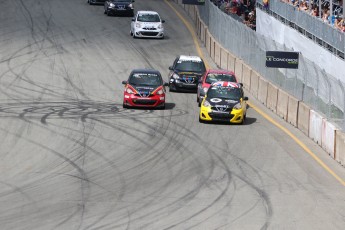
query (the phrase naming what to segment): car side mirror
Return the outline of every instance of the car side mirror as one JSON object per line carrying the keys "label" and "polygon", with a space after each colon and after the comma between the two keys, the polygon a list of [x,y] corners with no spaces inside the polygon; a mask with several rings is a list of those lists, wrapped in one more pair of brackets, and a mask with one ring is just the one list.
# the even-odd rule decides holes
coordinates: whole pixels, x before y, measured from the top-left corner
{"label": "car side mirror", "polygon": [[169,66],[169,70],[173,70],[173,67],[171,66]]}
{"label": "car side mirror", "polygon": [[248,101],[248,97],[246,95],[243,99],[244,101]]}
{"label": "car side mirror", "polygon": [[163,23],[165,23],[165,20],[160,21]]}
{"label": "car side mirror", "polygon": [[134,22],[135,20],[135,18],[133,18],[130,20]]}
{"label": "car side mirror", "polygon": [[165,82],[164,81],[163,86],[169,86],[169,83]]}
{"label": "car side mirror", "polygon": [[122,81],[122,84],[126,85],[127,83],[127,81]]}
{"label": "car side mirror", "polygon": [[240,86],[243,87],[243,83],[239,83]]}

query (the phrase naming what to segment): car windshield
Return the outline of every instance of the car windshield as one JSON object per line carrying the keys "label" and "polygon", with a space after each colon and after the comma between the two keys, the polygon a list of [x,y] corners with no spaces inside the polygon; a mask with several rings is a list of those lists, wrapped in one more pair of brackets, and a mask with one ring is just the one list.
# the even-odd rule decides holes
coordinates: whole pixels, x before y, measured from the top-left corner
{"label": "car windshield", "polygon": [[115,0],[115,2],[133,2],[130,0]]}
{"label": "car windshield", "polygon": [[226,74],[213,73],[209,73],[207,76],[207,77],[205,82],[211,84],[218,81],[237,82],[236,77],[234,75]]}
{"label": "car windshield", "polygon": [[155,73],[134,73],[130,76],[129,80],[129,84],[134,85],[138,85],[153,86],[157,86],[162,85],[162,81],[161,76]]}
{"label": "car windshield", "polygon": [[207,97],[210,98],[219,98],[239,101],[242,95],[242,90],[239,88],[228,87],[216,86],[212,86],[207,92]]}
{"label": "car windshield", "polygon": [[178,61],[176,64],[175,69],[179,71],[197,72],[203,72],[205,71],[205,67],[203,63],[202,62],[190,61]]}
{"label": "car windshield", "polygon": [[137,21],[144,22],[160,22],[160,18],[158,14],[139,14],[137,18]]}

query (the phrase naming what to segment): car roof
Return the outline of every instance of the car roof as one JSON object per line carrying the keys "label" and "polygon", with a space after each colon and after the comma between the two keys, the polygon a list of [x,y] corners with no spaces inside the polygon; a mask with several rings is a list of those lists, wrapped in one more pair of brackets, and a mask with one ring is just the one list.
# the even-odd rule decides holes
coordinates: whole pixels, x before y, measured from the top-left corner
{"label": "car roof", "polygon": [[241,85],[237,83],[233,82],[225,81],[219,81],[212,83],[212,88],[213,86],[218,87],[226,87],[237,88],[241,88]]}
{"label": "car roof", "polygon": [[134,69],[133,68],[132,73],[155,73],[159,75],[161,75],[159,71],[154,69],[136,68],[138,69]]}
{"label": "car roof", "polygon": [[206,72],[209,73],[225,73],[233,75],[235,75],[235,73],[233,71],[221,69],[210,69]]}
{"label": "car roof", "polygon": [[137,12],[139,13],[137,14],[159,14],[155,11],[149,11],[145,10],[141,10]]}
{"label": "car roof", "polygon": [[202,62],[202,59],[198,56],[181,55],[180,55],[179,58],[179,60],[191,61]]}

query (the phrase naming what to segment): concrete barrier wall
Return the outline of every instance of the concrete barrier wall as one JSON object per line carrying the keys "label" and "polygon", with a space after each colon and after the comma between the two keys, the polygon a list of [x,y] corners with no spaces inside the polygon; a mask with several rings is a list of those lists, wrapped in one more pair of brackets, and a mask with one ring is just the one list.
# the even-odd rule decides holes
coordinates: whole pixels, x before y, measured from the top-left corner
{"label": "concrete barrier wall", "polygon": [[272,84],[270,83],[268,84],[267,97],[267,107],[273,111],[275,113],[277,113],[277,109],[278,93],[278,88]]}
{"label": "concrete barrier wall", "polygon": [[[235,56],[230,53],[228,55],[228,60],[227,69],[235,72],[235,64],[236,60]],[[236,79],[240,80],[239,78]]]}
{"label": "concrete barrier wall", "polygon": [[206,39],[205,43],[206,49],[207,51],[209,56],[211,56],[211,36],[209,30],[207,29],[206,33],[206,37],[205,35]]}
{"label": "concrete barrier wall", "polygon": [[341,165],[345,165],[345,133],[341,132],[340,130],[336,130],[336,134],[335,153],[335,160],[339,162]]}
{"label": "concrete barrier wall", "polygon": [[298,99],[290,95],[289,94],[288,106],[288,110],[287,121],[294,126],[297,127],[298,111],[299,106],[299,102]]}
{"label": "concrete barrier wall", "polygon": [[221,69],[227,70],[228,60],[228,51],[222,47],[221,48],[221,61],[220,59],[221,64],[220,65]]}
{"label": "concrete barrier wall", "polygon": [[278,91],[277,109],[277,114],[282,118],[287,121],[288,112],[288,108],[289,94],[284,91],[280,89]]}
{"label": "concrete barrier wall", "polygon": [[256,98],[258,97],[258,93],[259,79],[260,77],[258,73],[253,70],[251,71],[250,84],[250,93]]}
{"label": "concrete barrier wall", "polygon": [[309,125],[310,111],[310,107],[303,102],[300,102],[298,106],[298,117],[297,128],[301,130],[304,134],[308,136],[309,134]]}
{"label": "concrete barrier wall", "polygon": [[268,86],[268,82],[262,78],[259,79],[258,96],[258,100],[264,104],[265,105],[267,105],[267,98]]}
{"label": "concrete barrier wall", "polygon": [[315,111],[314,110],[310,110],[309,129],[309,137],[321,146],[322,137],[322,133],[323,117]]}
{"label": "concrete barrier wall", "polygon": [[215,60],[215,40],[212,35],[210,38],[210,56],[213,61]]}
{"label": "concrete barrier wall", "polygon": [[248,65],[244,64],[242,66],[242,82],[245,88],[249,90],[250,89],[251,73],[251,69]]}
{"label": "concrete barrier wall", "polygon": [[234,70],[236,77],[239,82],[242,82],[243,79],[242,78],[243,65],[243,61],[241,59],[237,59],[236,57],[234,65]]}
{"label": "concrete barrier wall", "polygon": [[221,48],[218,42],[215,42],[215,55],[214,59],[217,66],[220,68],[221,64]]}
{"label": "concrete barrier wall", "polygon": [[331,123],[325,119],[323,119],[322,128],[322,136],[321,145],[324,150],[333,158],[335,158],[335,135],[337,128]]}

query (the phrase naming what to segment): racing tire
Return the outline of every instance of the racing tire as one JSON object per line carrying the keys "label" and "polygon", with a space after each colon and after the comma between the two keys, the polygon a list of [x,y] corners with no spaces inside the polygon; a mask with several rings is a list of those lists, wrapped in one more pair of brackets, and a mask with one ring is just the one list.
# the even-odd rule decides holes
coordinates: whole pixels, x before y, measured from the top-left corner
{"label": "racing tire", "polygon": [[204,120],[201,119],[199,114],[199,123],[204,123]]}
{"label": "racing tire", "polygon": [[127,105],[126,106],[124,102],[123,104],[123,108],[126,109],[128,108]]}
{"label": "racing tire", "polygon": [[90,0],[89,0],[86,2],[90,5],[93,5]]}
{"label": "racing tire", "polygon": [[201,102],[199,100],[198,105],[198,107],[201,107]]}
{"label": "racing tire", "polygon": [[130,36],[133,36],[133,32],[131,30],[130,32]]}
{"label": "racing tire", "polygon": [[110,11],[107,10],[106,12],[107,16],[111,16],[111,15]]}

